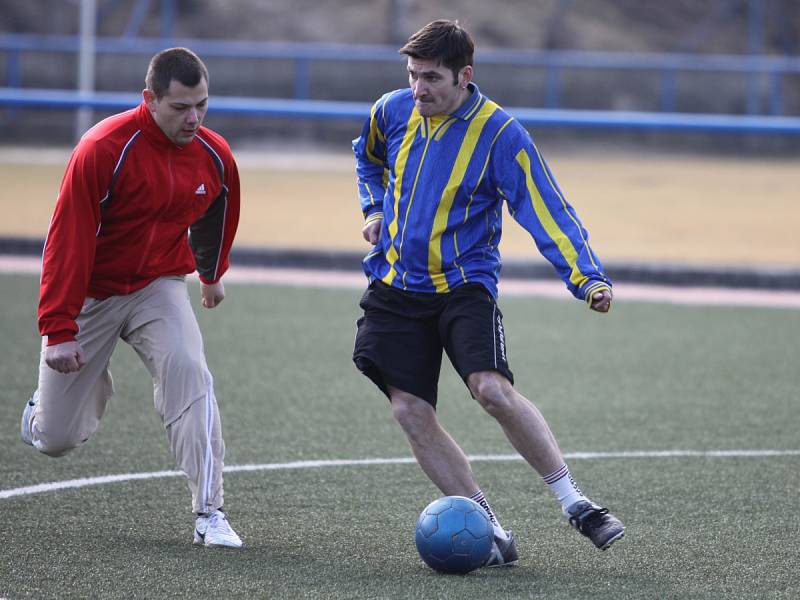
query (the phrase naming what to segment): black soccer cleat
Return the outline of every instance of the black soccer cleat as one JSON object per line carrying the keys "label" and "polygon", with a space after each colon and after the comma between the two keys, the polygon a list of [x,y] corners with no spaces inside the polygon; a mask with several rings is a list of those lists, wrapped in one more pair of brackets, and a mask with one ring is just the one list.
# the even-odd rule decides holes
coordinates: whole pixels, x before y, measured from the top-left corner
{"label": "black soccer cleat", "polygon": [[569,507],[566,515],[571,525],[582,534],[590,539],[597,548],[604,551],[615,542],[623,537],[625,533],[625,526],[620,520],[610,513],[608,509],[588,501],[580,501]]}
{"label": "black soccer cleat", "polygon": [[485,567],[490,567],[513,566],[518,562],[518,553],[516,547],[514,535],[512,531],[506,531],[508,537],[504,539],[497,536],[494,537],[494,542],[489,556],[487,560],[484,564]]}

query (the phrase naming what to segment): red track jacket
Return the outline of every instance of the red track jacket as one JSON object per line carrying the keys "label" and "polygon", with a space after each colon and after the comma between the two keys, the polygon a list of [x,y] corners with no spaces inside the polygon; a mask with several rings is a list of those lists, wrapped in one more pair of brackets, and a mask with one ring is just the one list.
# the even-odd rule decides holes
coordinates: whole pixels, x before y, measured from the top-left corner
{"label": "red track jacket", "polygon": [[40,334],[48,337],[48,346],[74,340],[78,329],[75,321],[87,296],[98,299],[135,292],[161,276],[188,274],[196,270],[204,283],[216,283],[228,268],[228,256],[238,223],[240,198],[238,170],[227,142],[212,130],[202,127],[193,141],[184,147],[173,144],[161,131],[143,102],[139,107],[103,120],[84,135],[70,158],[47,235],[43,257],[38,320]]}

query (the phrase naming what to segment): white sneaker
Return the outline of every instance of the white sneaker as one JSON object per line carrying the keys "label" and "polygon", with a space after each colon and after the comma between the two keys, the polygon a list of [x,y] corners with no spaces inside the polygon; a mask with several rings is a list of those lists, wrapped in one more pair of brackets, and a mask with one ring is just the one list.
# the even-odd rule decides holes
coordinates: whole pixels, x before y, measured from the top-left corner
{"label": "white sneaker", "polygon": [[220,547],[239,548],[243,545],[242,541],[230,525],[224,512],[220,510],[215,510],[207,514],[198,516],[196,520],[193,543],[196,545],[202,545],[206,547]]}
{"label": "white sneaker", "polygon": [[38,389],[32,396],[26,404],[22,414],[20,434],[23,442],[29,445],[33,446],[31,427],[34,413],[35,407],[38,402]]}

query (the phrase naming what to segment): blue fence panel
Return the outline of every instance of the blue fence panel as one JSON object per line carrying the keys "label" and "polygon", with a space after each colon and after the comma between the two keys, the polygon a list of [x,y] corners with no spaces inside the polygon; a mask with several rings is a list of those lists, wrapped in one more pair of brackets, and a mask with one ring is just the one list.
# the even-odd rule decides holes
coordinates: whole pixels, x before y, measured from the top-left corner
{"label": "blue fence panel", "polygon": [[[661,78],[659,108],[664,111],[673,111],[676,104],[677,77],[684,73],[733,73],[746,77],[748,84],[747,108],[754,115],[763,106],[773,115],[781,114],[784,109],[784,80],[786,76],[800,74],[800,58],[758,55],[729,55],[626,53],[571,51],[530,51],[495,49],[480,49],[478,53],[479,64],[490,66],[524,66],[542,68],[545,73],[544,105],[549,108],[560,108],[563,72],[571,69],[618,70],[658,73]],[[289,60],[294,62],[294,96],[298,99],[308,99],[310,95],[311,63],[320,61],[353,62],[362,61],[396,63],[402,61],[395,47],[379,45],[318,44],[192,39],[173,39],[130,37],[97,37],[96,50],[101,54],[136,55],[151,55],[167,46],[190,46],[204,57],[217,57]],[[8,55],[6,86],[11,88],[20,86],[20,57],[23,52],[36,51],[78,53],[79,40],[76,36],[20,34],[0,34],[0,50]],[[762,97],[760,82],[765,76],[769,82],[766,101]]]}

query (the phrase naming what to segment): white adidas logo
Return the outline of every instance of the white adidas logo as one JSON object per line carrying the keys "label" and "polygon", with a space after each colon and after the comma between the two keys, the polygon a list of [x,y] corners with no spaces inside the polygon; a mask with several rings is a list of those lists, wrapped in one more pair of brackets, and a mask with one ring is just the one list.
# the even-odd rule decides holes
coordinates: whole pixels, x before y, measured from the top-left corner
{"label": "white adidas logo", "polygon": [[204,195],[206,194],[206,190],[205,186],[202,182],[197,188],[195,191],[195,195]]}

